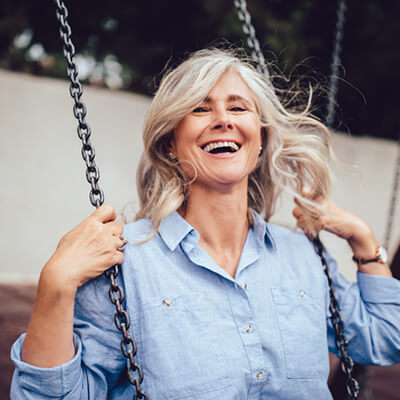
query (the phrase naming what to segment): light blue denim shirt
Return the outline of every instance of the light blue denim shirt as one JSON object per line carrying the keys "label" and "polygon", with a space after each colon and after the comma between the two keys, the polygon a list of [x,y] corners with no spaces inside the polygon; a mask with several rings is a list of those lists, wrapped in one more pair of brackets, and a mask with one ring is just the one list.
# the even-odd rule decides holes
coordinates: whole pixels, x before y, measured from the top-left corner
{"label": "light blue denim shirt", "polygon": [[[144,379],[142,386],[152,400],[192,399],[197,400],[288,400],[331,399],[327,384],[329,368],[328,351],[336,353],[334,334],[329,318],[327,282],[320,261],[306,237],[281,227],[266,224],[257,214],[242,252],[235,279],[220,267],[198,246],[199,234],[176,211],[163,220],[156,235],[142,245],[134,242],[149,236],[153,228],[146,219],[125,226],[124,236],[131,242],[126,249],[121,279],[125,288],[127,307],[132,321],[130,333],[136,340],[138,348],[136,360],[143,367]],[[47,370],[23,363],[20,357],[24,334],[12,347],[12,359],[16,366],[11,389],[11,399],[66,399],[70,400],[131,399],[134,392],[127,380],[124,370],[126,362],[120,350],[121,335],[113,325],[114,307],[108,299],[108,282],[103,275],[82,286],[77,293],[75,307],[75,336],[76,356],[68,363]],[[338,273],[335,263],[330,261],[349,345],[348,351],[357,362],[384,365],[400,362],[400,281],[358,273],[358,283],[349,283]]]}

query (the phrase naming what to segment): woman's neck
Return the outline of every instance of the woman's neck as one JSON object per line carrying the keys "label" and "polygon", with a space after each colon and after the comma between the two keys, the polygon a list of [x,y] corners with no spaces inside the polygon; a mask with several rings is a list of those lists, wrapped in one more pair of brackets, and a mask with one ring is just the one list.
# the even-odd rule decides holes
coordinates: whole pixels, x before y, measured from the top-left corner
{"label": "woman's neck", "polygon": [[247,182],[244,183],[224,192],[197,185],[192,185],[190,192],[186,209],[183,215],[186,220],[197,230],[200,236],[199,244],[214,260],[219,265],[225,269],[233,276],[240,258],[244,244],[246,240],[249,227],[248,217]]}

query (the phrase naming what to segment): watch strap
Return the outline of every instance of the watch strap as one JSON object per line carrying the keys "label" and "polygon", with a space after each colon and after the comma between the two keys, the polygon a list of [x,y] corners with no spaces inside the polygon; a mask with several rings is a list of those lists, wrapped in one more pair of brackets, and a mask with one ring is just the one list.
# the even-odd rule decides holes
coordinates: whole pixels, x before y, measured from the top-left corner
{"label": "watch strap", "polygon": [[361,265],[369,263],[376,262],[383,264],[388,261],[387,260],[387,255],[386,251],[382,246],[378,245],[376,249],[375,256],[374,256],[370,258],[365,258],[353,256],[352,258],[354,262],[356,262],[359,266],[361,263]]}

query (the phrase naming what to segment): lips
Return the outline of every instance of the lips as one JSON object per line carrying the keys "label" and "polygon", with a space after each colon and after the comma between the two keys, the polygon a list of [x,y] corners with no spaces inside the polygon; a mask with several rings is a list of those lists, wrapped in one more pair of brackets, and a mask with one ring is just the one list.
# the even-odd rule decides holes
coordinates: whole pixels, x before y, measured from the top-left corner
{"label": "lips", "polygon": [[232,141],[212,141],[214,142],[209,142],[200,147],[207,152],[211,154],[230,153],[234,153],[239,150],[241,146],[239,143]]}

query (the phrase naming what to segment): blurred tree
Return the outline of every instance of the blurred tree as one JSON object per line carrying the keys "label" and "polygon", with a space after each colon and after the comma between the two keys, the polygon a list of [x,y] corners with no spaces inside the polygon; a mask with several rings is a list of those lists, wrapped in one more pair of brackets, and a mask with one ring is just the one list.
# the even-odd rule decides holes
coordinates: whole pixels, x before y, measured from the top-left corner
{"label": "blurred tree", "polygon": [[[204,0],[200,2],[184,0],[153,0],[138,2],[89,0],[85,1],[66,0],[70,13],[70,21],[77,50],[90,66],[92,75],[85,75],[92,83],[105,84],[104,76],[114,68],[122,83],[114,86],[149,94],[154,92],[165,65],[174,66],[190,52],[225,39],[237,45],[244,45],[244,37],[232,0]],[[396,106],[398,79],[396,71],[400,56],[396,49],[397,41],[400,36],[400,26],[397,21],[400,10],[400,2],[393,0],[352,0],[348,5],[344,34],[342,80],[339,87],[337,129],[347,129],[353,134],[364,134],[381,137],[396,138],[400,129]],[[305,76],[308,81],[321,81],[325,86],[329,74],[336,19],[336,1],[323,2],[315,0],[248,0],[248,8],[267,59],[276,62],[278,69],[291,76]],[[54,6],[49,0],[2,0],[0,4],[0,67],[59,77],[66,76]],[[325,98],[321,96],[317,101],[317,115],[324,118]]]}

